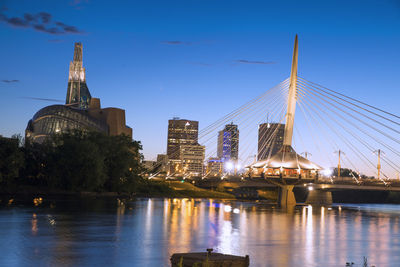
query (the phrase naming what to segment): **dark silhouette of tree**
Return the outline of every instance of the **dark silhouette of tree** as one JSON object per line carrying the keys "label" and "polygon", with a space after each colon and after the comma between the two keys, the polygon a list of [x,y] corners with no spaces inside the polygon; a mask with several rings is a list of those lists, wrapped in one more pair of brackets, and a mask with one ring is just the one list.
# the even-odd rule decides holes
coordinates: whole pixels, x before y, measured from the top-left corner
{"label": "dark silhouette of tree", "polygon": [[109,136],[96,132],[74,130],[67,133],[57,134],[46,139],[42,144],[26,141],[24,147],[19,147],[22,138],[0,138],[0,184],[7,184],[12,183],[22,185],[39,186],[50,189],[73,191],[96,191],[135,192],[142,186],[146,184],[141,175],[144,170],[141,164],[142,156],[140,152],[142,148],[140,142],[134,141],[129,137],[124,135],[114,136]]}
{"label": "dark silhouette of tree", "polygon": [[[340,175],[342,177],[353,177],[353,174],[357,179],[360,178],[364,178],[367,176],[363,175],[362,175],[355,171],[351,169],[345,168],[341,168]],[[334,176],[338,177],[338,169],[336,168],[334,168],[332,174]]]}
{"label": "dark silhouette of tree", "polygon": [[4,186],[8,186],[11,184],[15,183],[19,176],[20,169],[24,166],[24,160],[23,153],[19,146],[20,139],[19,141],[18,136],[14,136],[11,138],[0,137],[0,185]]}

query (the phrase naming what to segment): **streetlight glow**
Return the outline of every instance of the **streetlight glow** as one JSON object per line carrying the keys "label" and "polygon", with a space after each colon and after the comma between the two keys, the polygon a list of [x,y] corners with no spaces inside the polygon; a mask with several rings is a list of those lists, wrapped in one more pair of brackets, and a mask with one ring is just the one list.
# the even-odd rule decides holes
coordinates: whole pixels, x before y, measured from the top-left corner
{"label": "streetlight glow", "polygon": [[234,167],[233,163],[231,162],[227,162],[225,166],[228,171],[231,171]]}

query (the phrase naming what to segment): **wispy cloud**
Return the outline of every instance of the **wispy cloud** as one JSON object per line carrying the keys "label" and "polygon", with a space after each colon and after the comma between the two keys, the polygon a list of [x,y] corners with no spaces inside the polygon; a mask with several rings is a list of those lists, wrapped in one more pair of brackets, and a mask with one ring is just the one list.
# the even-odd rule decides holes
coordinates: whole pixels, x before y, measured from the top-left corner
{"label": "wispy cloud", "polygon": [[78,28],[74,26],[68,25],[62,22],[52,20],[52,15],[46,12],[41,12],[36,14],[26,13],[21,17],[10,17],[4,14],[2,10],[0,10],[0,21],[8,24],[9,26],[25,28],[31,28],[37,31],[55,35],[68,34],[80,34],[84,32],[78,29]]}
{"label": "wispy cloud", "polygon": [[20,97],[18,98],[25,99],[38,100],[42,101],[57,102],[61,103],[65,101],[58,99],[43,98],[33,97],[25,96]]}
{"label": "wispy cloud", "polygon": [[70,5],[76,7],[74,8],[79,10],[82,9],[84,5],[89,3],[89,0],[72,0],[70,3]]}
{"label": "wispy cloud", "polygon": [[3,80],[0,80],[4,83],[16,83],[20,81],[18,80],[14,80],[16,79],[12,80],[8,80],[7,79]]}
{"label": "wispy cloud", "polygon": [[276,64],[276,62],[270,61],[253,61],[241,59],[239,60],[235,60],[236,63],[247,64],[263,64],[267,65],[272,64]]}
{"label": "wispy cloud", "polygon": [[173,45],[189,45],[193,44],[191,42],[175,41],[163,41],[160,43],[164,44]]}

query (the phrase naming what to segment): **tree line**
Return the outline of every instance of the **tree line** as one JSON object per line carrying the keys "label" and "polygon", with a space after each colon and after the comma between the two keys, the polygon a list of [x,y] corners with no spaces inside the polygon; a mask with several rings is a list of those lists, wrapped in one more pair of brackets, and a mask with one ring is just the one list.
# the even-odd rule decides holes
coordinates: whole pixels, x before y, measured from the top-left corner
{"label": "tree line", "polygon": [[137,192],[147,181],[143,179],[141,175],[144,170],[141,163],[143,157],[140,151],[142,147],[139,141],[135,141],[126,135],[110,136],[96,132],[74,130],[66,133],[56,134],[48,138],[42,143],[31,142],[29,139],[24,142],[20,136],[9,138],[0,137],[0,188],[5,189],[17,186],[27,186],[45,188],[52,190],[74,191],[121,192]]}

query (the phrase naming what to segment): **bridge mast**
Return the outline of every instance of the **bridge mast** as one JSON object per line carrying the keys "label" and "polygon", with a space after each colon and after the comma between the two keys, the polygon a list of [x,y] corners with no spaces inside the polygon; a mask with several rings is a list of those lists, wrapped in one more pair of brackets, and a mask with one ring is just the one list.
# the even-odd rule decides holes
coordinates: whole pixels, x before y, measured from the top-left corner
{"label": "bridge mast", "polygon": [[284,148],[288,149],[291,147],[292,141],[294,121],[295,111],[296,106],[297,88],[297,76],[298,54],[298,37],[296,34],[293,54],[291,72],[289,89],[288,104],[286,116],[286,121],[284,133],[284,139],[283,144]]}

